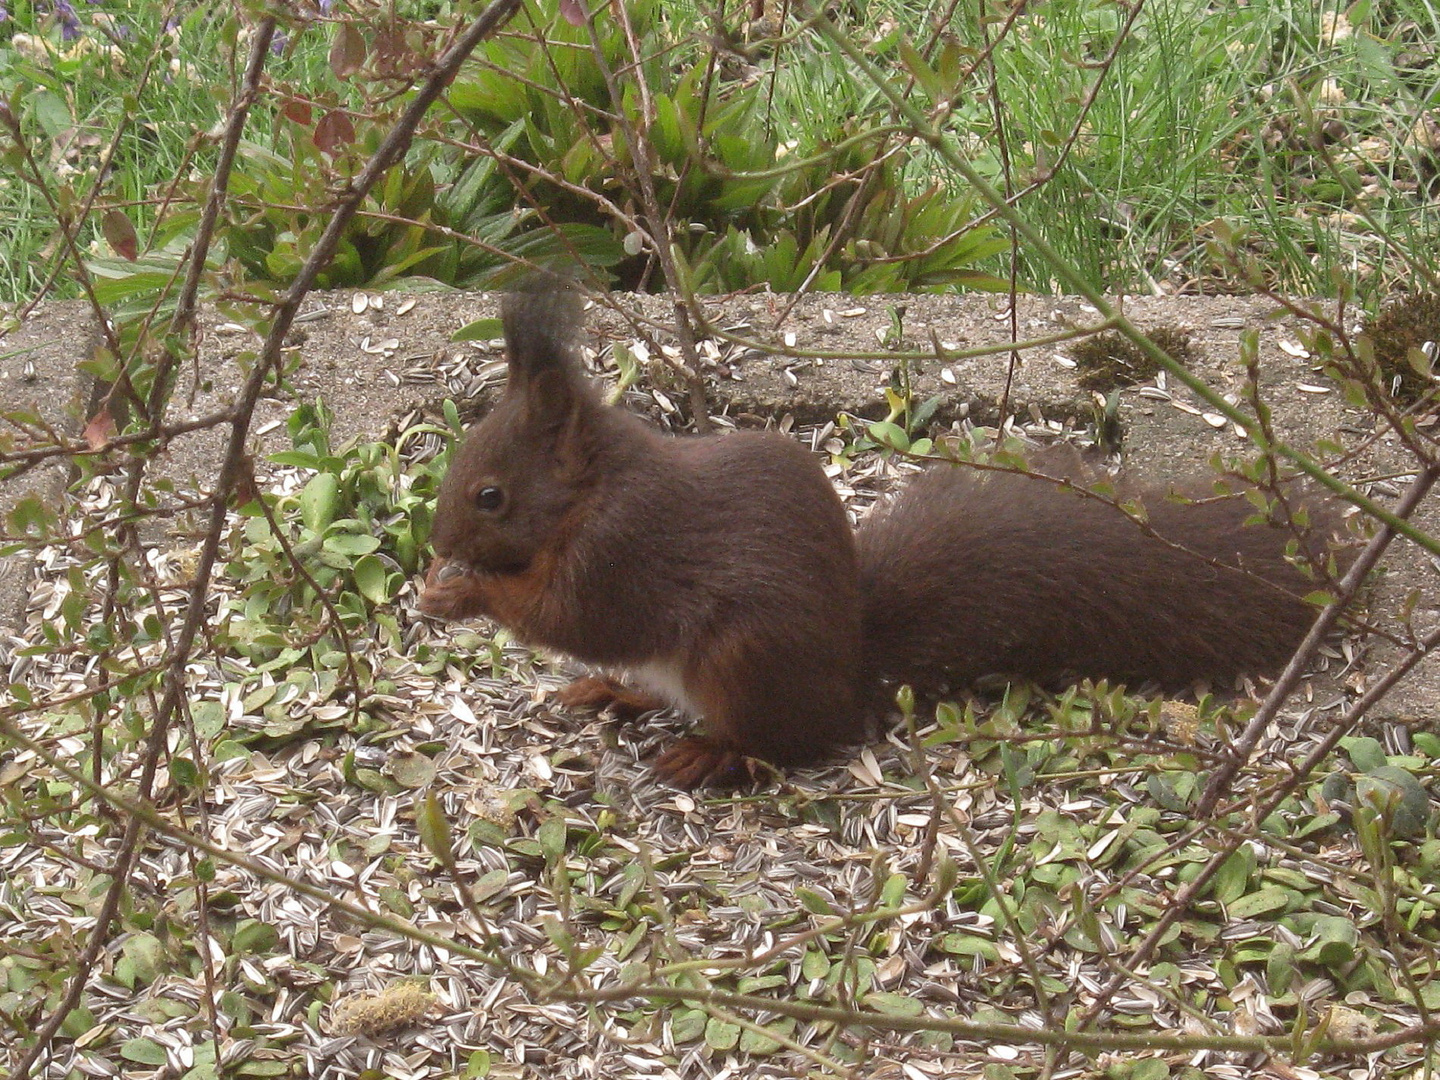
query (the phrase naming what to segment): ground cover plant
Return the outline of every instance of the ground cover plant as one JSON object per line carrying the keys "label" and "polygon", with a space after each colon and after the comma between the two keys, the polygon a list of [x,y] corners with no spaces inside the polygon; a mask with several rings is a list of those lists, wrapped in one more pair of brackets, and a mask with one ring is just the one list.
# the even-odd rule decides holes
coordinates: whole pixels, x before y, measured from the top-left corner
{"label": "ground cover plant", "polygon": [[[1365,668],[1350,645],[1326,645],[1334,682],[1295,701],[1300,668],[1238,703],[1204,693],[1171,703],[1088,682],[1059,695],[1024,686],[923,709],[901,694],[898,732],[851,761],[756,792],[709,799],[647,785],[641,764],[656,729],[582,723],[545,705],[559,674],[500,633],[439,633],[413,610],[435,486],[470,391],[494,382],[493,321],[471,324],[466,361],[436,366],[452,404],[396,421],[390,438],[338,438],[325,407],[309,402],[302,302],[314,286],[351,286],[355,313],[408,302],[380,288],[496,287],[539,265],[580,266],[587,287],[665,291],[597,361],[616,394],[642,394],[670,427],[712,426],[713,379],[746,351],[872,365],[889,381],[884,416],[844,415],[802,431],[857,507],[915,458],[937,453],[1023,468],[1018,435],[1105,440],[1120,415],[1116,390],[1086,423],[1016,414],[1007,393],[943,426],[910,379],[973,359],[960,344],[915,334],[902,297],[866,351],[799,349],[787,321],[795,292],[839,290],[834,319],[868,293],[977,289],[1078,292],[1096,313],[1044,345],[1112,330],[1160,365],[1143,389],[1184,399],[1249,440],[1220,470],[1264,505],[1294,471],[1355,504],[1377,532],[1349,575],[1316,567],[1316,609],[1337,620],[1391,540],[1436,555],[1440,542],[1408,520],[1440,472],[1433,446],[1437,11],[1421,2],[1348,6],[1065,3],[718,7],[555,4],[72,5],[62,1],[0,7],[5,292],[18,325],[42,297],[75,296],[98,318],[86,365],[100,386],[73,434],[27,401],[3,401],[0,553],[36,555],[27,620],[2,649],[0,1058],[12,1075],[983,1076],[1428,1075],[1437,1031],[1434,773],[1440,742],[1427,728],[1361,722],[1437,643],[1419,585],[1374,614],[1385,661]],[[1352,411],[1350,429],[1312,453],[1290,442],[1249,328],[1221,391],[1143,337],[1107,292],[1261,290],[1295,322],[1292,348]],[[715,321],[702,295],[770,289],[767,326]],[[216,433],[218,466],[193,482],[170,467],[171,444],[197,429]],[[256,411],[268,395],[287,402],[287,448],[255,457]],[[200,366],[199,328],[239,337],[230,368]],[[71,471],[63,501],[11,493],[59,463]],[[0,342],[7,369],[30,362]]]}

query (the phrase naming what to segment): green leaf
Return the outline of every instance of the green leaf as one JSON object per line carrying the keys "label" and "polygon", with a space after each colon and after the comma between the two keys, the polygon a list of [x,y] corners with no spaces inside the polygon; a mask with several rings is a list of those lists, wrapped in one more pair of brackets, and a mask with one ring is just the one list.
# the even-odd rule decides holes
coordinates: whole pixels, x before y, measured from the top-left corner
{"label": "green leaf", "polygon": [[416,819],[417,829],[422,843],[441,864],[448,868],[454,864],[454,858],[449,821],[445,816],[435,792],[431,791],[427,794]]}
{"label": "green leaf", "polygon": [[1339,742],[1359,772],[1370,772],[1388,763],[1383,747],[1376,739],[1367,736],[1345,737]]}
{"label": "green leaf", "polygon": [[551,816],[542,823],[537,831],[536,838],[548,864],[557,864],[563,856],[566,848],[567,828],[564,820],[556,816]]}
{"label": "green leaf", "polygon": [[1430,759],[1440,758],[1440,736],[1432,732],[1413,732],[1411,738],[1415,747]]}
{"label": "green leaf", "polygon": [[905,68],[920,84],[932,101],[941,101],[945,95],[940,79],[906,37],[901,37],[898,44],[901,61]]}
{"label": "green leaf", "polygon": [[821,950],[811,948],[806,951],[802,960],[801,975],[808,980],[822,979],[829,973],[831,966],[829,957]]}
{"label": "green leaf", "polygon": [[1185,800],[1179,797],[1170,779],[1165,775],[1158,773],[1152,773],[1147,780],[1147,789],[1152,799],[1160,806],[1167,810],[1178,813],[1184,813],[1187,809]]}
{"label": "green leaf", "polygon": [[164,1048],[152,1040],[144,1038],[135,1038],[127,1041],[120,1047],[120,1055],[127,1060],[138,1064],[154,1066],[162,1066],[166,1064],[166,1054]]}
{"label": "green leaf", "polygon": [[231,940],[231,951],[237,954],[261,954],[273,949],[279,942],[279,934],[272,925],[254,919],[245,919],[238,924]]}
{"label": "green leaf", "polygon": [[674,1014],[671,1023],[671,1036],[676,1044],[684,1044],[697,1041],[705,1034],[707,1025],[707,1015],[700,1009],[681,1009]]}
{"label": "green leaf", "polygon": [[401,787],[414,790],[425,788],[433,781],[437,771],[435,763],[425,754],[414,752],[401,752],[392,756],[387,763],[387,772]]}
{"label": "green leaf", "polygon": [[1244,893],[1254,868],[1255,856],[1249,845],[1241,845],[1221,866],[1215,876],[1213,883],[1214,898],[1221,904],[1230,905],[1240,898]]}
{"label": "green leaf", "polygon": [[74,117],[64,99],[47,90],[43,90],[28,95],[25,103],[26,109],[40,125],[50,139],[56,139],[74,124]]}
{"label": "green leaf", "polygon": [[382,543],[380,539],[372,535],[353,533],[337,533],[326,538],[323,544],[325,551],[347,557],[355,557],[368,554],[378,549]]}
{"label": "green leaf", "polygon": [[483,901],[502,892],[506,887],[509,877],[509,871],[500,867],[487,872],[473,883],[472,892],[477,900]]}
{"label": "green leaf", "polygon": [[815,914],[828,915],[835,914],[834,909],[826,898],[811,889],[800,887],[795,889],[795,896],[805,908]]}
{"label": "green leaf", "polygon": [[[773,1038],[762,1033],[747,1029],[741,1035],[739,1046],[741,1050],[752,1055],[761,1056],[772,1054],[781,1049],[782,1044],[779,1038]],[[770,1022],[767,1026],[768,1030],[773,1031],[782,1038],[789,1038],[795,1028],[795,1020],[791,1017],[781,1017]]]}
{"label": "green leaf", "polygon": [[1355,957],[1355,947],[1359,940],[1359,930],[1350,920],[1337,916],[1322,916],[1316,919],[1312,928],[1317,940],[1300,954],[1303,959],[1312,960],[1332,969],[1351,963]]}
{"label": "green leaf", "polygon": [[320,534],[335,520],[338,511],[341,487],[339,477],[332,473],[322,472],[312,477],[299,494],[299,508],[302,524],[313,533]]}
{"label": "green leaf", "polygon": [[1166,1080],[1170,1075],[1170,1068],[1164,1059],[1151,1057],[1135,1061],[1126,1075],[1126,1080]]}
{"label": "green leaf", "polygon": [[713,1050],[720,1052],[728,1052],[736,1048],[739,1042],[741,1028],[737,1025],[725,1022],[715,1018],[710,1018],[705,1027],[705,1043]]}
{"label": "green leaf", "polygon": [[452,334],[450,340],[454,342],[475,341],[488,341],[503,338],[503,324],[500,318],[484,318],[469,323]]}
{"label": "green leaf", "polygon": [[1409,838],[1423,834],[1429,819],[1431,807],[1428,792],[1415,776],[1398,766],[1380,765],[1356,779],[1356,802],[1367,805],[1383,816],[1388,816],[1391,833],[1396,837]]}
{"label": "green leaf", "polygon": [[180,788],[195,788],[200,782],[201,774],[199,768],[192,759],[185,757],[173,757],[170,762],[169,771],[172,779]]}
{"label": "green leaf", "polygon": [[944,935],[939,942],[940,950],[953,955],[979,957],[997,962],[1000,958],[999,949],[994,941],[973,935],[958,932]]}
{"label": "green leaf", "polygon": [[886,421],[880,421],[869,424],[867,430],[873,440],[883,446],[903,452],[908,451],[910,446],[909,438],[903,429],[896,424]]}
{"label": "green leaf", "polygon": [[1232,919],[1243,919],[1284,910],[1289,904],[1291,896],[1289,891],[1278,888],[1265,888],[1241,897],[1227,907],[1226,914]]}
{"label": "green leaf", "polygon": [[387,584],[388,576],[385,564],[371,553],[363,556],[356,562],[353,573],[356,587],[360,594],[375,605],[383,605],[389,602],[390,597]]}
{"label": "green leaf", "polygon": [[902,903],[908,882],[904,875],[896,873],[888,877],[882,891],[882,904],[887,907],[898,907]]}
{"label": "green leaf", "polygon": [[286,450],[269,455],[269,460],[275,464],[286,465],[318,471],[322,468],[322,464],[325,459],[313,452],[302,450]]}
{"label": "green leaf", "polygon": [[574,937],[562,921],[557,916],[545,916],[542,921],[542,928],[552,944],[563,954],[567,954],[573,951],[575,944]]}
{"label": "green leaf", "polygon": [[83,1006],[79,1006],[69,1012],[61,1026],[61,1033],[67,1038],[76,1039],[95,1028],[98,1022],[91,1010]]}
{"label": "green leaf", "polygon": [[1284,941],[1276,941],[1266,962],[1266,973],[1273,993],[1282,994],[1286,992],[1296,976],[1296,950]]}
{"label": "green leaf", "polygon": [[137,933],[128,938],[122,948],[122,955],[130,965],[130,969],[137,983],[143,985],[147,985],[154,981],[167,967],[164,945],[155,936],[145,933]]}
{"label": "green leaf", "polygon": [[921,1015],[924,1011],[924,1003],[918,998],[910,994],[883,992],[874,992],[866,995],[863,999],[863,1004],[885,1015],[905,1017],[913,1017]]}
{"label": "green leaf", "polygon": [[760,976],[742,977],[737,982],[736,989],[740,994],[753,995],[766,990],[787,986],[789,981],[787,976],[783,974],[775,974]]}

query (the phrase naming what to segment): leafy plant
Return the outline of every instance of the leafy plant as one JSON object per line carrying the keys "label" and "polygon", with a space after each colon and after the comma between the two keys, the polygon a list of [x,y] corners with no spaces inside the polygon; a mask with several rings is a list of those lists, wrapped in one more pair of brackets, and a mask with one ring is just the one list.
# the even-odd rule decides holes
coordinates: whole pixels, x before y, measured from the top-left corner
{"label": "leafy plant", "polygon": [[[636,84],[628,79],[619,101],[612,101],[605,74],[628,62],[625,37],[608,19],[596,18],[598,53],[587,48],[588,35],[560,20],[486,47],[486,65],[457,81],[449,100],[486,140],[477,149],[493,148],[523,163],[506,165],[519,182],[519,196],[543,221],[607,227],[630,254],[615,270],[621,285],[632,287],[651,280],[648,257],[638,250],[632,225],[612,208],[641,204],[639,190],[648,180],[666,214],[687,287],[710,293],[764,284],[779,292],[807,288],[864,293],[998,284],[974,265],[1004,247],[992,229],[967,227],[979,211],[976,202],[933,184],[912,192],[913,157],[895,152],[888,137],[840,111],[789,139],[767,116],[760,83],[733,85],[702,64],[665,63],[660,58],[685,45],[670,40],[656,4],[646,2],[630,6],[627,16],[646,39],[637,77],[644,79],[654,111],[648,119]],[[630,144],[638,131],[654,156]],[[649,177],[636,176],[644,161],[652,163]]]}
{"label": "leafy plant", "polygon": [[[339,630],[369,634],[398,648],[402,633],[388,605],[408,580],[420,571],[438,485],[448,459],[448,450],[426,460],[408,460],[407,444],[423,436],[449,433],[425,424],[403,432],[395,444],[353,442],[334,450],[329,437],[330,414],[322,403],[299,406],[287,423],[294,448],[271,456],[272,463],[309,473],[303,484],[287,495],[263,495],[265,508],[253,503],[239,510],[244,520],[237,530],[225,572],[239,589],[225,604],[218,624],[221,640],[254,663],[257,674],[302,666],[327,675],[333,686],[344,667],[346,654]],[[455,431],[460,425],[452,404],[448,414]]]}

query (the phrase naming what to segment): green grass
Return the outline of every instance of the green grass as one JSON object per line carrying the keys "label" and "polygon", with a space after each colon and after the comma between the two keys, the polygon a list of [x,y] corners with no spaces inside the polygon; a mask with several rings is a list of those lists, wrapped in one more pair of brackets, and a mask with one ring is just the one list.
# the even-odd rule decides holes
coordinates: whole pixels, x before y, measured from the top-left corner
{"label": "green grass", "polygon": [[[844,11],[845,29],[902,81],[911,45],[934,67],[969,68],[988,39],[1001,38],[989,61],[954,87],[948,134],[999,186],[1029,190],[1019,209],[1084,276],[1111,289],[1251,290],[1258,284],[1296,293],[1333,293],[1342,280],[1365,295],[1383,296],[1410,274],[1395,253],[1402,247],[1435,274],[1439,211],[1416,167],[1433,170],[1435,154],[1415,147],[1407,134],[1424,110],[1436,107],[1435,61],[1424,51],[1440,30],[1440,15],[1430,0],[1350,8],[1354,22],[1302,3],[1238,6],[1167,0],[1148,4],[1104,64],[1121,31],[1124,9],[1111,3],[1068,1],[1033,5],[1007,27],[998,5],[983,34],[968,4],[939,32],[942,4],[856,3]],[[98,183],[100,152],[120,132],[114,163],[100,182],[99,204],[127,209],[143,240],[167,191],[193,203],[214,160],[214,132],[235,92],[248,34],[245,20],[225,4],[180,7],[168,32],[161,7],[130,1],[78,8],[78,36],[68,41],[48,4],[19,3],[0,26],[0,89],[15,97],[26,146],[54,200],[80,205]],[[732,8],[722,20],[745,54],[745,79],[758,80],[753,139],[796,142],[795,157],[821,152],[838,137],[837,117],[877,126],[891,121],[877,90],[795,23],[745,24],[748,9]],[[384,127],[389,82],[339,81],[329,70],[330,27],[298,22],[286,28],[246,137],[287,157],[301,133],[273,118],[284,99],[350,107]],[[17,302],[35,294],[55,265],[55,214],[17,172],[22,161],[7,137],[8,170],[0,180],[0,212],[11,225],[0,239],[0,298]],[[716,16],[701,4],[673,2],[636,17],[652,81],[662,83],[707,60]],[[963,204],[966,188],[915,142],[895,180],[913,193],[937,183]],[[1208,243],[1214,218],[1241,234],[1259,279]],[[446,179],[463,167],[464,155],[421,139],[412,155]],[[1052,269],[1018,251],[1021,285],[1044,292],[1055,286]],[[741,53],[722,53],[716,105],[743,91],[734,82]],[[421,17],[450,18],[449,5],[400,4],[396,16],[420,33]],[[94,215],[79,224],[82,247],[102,252]],[[597,163],[578,179],[600,189],[611,163]],[[74,274],[60,273],[57,292],[74,295]],[[1008,273],[1008,255],[984,263],[991,272]],[[1320,149],[1314,134],[1328,122],[1333,141]],[[316,195],[296,185],[297,202]],[[437,114],[438,130],[458,131]]]}

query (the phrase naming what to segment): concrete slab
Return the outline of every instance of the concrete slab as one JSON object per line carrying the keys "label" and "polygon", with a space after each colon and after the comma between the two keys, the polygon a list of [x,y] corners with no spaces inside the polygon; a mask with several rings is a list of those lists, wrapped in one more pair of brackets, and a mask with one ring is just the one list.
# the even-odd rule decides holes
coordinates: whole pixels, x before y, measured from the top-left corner
{"label": "concrete slab", "polygon": [[[85,304],[61,302],[41,306],[25,324],[0,340],[0,415],[22,414],[18,421],[4,423],[3,430],[14,435],[25,414],[41,417],[53,429],[72,436],[82,430],[91,384],[77,369],[98,340],[96,322]],[[37,497],[52,505],[57,504],[70,476],[68,461],[52,458],[0,483],[0,522],[7,518],[21,500]],[[0,555],[0,635],[16,626],[28,594],[33,559],[24,552],[9,556]]]}
{"label": "concrete slab", "polygon": [[[704,316],[713,325],[756,343],[753,347],[725,342],[708,351],[713,409],[749,426],[789,418],[819,424],[844,411],[871,418],[884,415],[883,389],[896,373],[893,349],[923,350],[940,341],[946,348],[1004,344],[1012,328],[1001,297],[811,295],[793,298],[756,294],[703,301]],[[451,342],[457,328],[497,314],[497,295],[464,293],[378,294],[312,294],[287,344],[295,361],[288,384],[263,400],[251,432],[256,457],[289,446],[283,422],[298,402],[323,397],[335,414],[335,438],[384,438],[404,413],[435,412],[446,397],[461,401],[469,414],[478,413],[503,380],[502,354],[491,342]],[[1349,409],[1305,356],[1298,355],[1299,325],[1266,299],[1238,297],[1127,298],[1126,312],[1145,329],[1166,326],[1191,332],[1196,372],[1222,392],[1238,393],[1244,380],[1237,343],[1245,329],[1258,333],[1263,384],[1279,433],[1305,447],[1345,432],[1351,444],[1372,428],[1370,419]],[[83,421],[85,394],[75,368],[93,339],[93,325],[82,305],[50,304],[0,342],[0,402],[7,408],[32,407],[59,429],[76,432]],[[1129,467],[1149,476],[1195,476],[1215,452],[1243,452],[1244,443],[1229,424],[1214,424],[1187,391],[1171,388],[1170,398],[1132,389],[1120,395]],[[231,404],[260,338],[215,312],[206,311],[199,363],[185,374],[172,403],[171,420],[207,415]],[[942,396],[936,419],[993,423],[1006,383],[1008,352],[944,363],[928,359],[905,365],[915,401]],[[1029,421],[1083,428],[1094,417],[1095,395],[1077,385],[1062,343],[1027,350],[1009,387],[1010,412]],[[672,343],[673,304],[665,297],[616,295],[592,312],[584,341],[603,355],[617,341],[658,352]],[[1378,616],[1393,620],[1406,593],[1421,588],[1413,620],[1422,627],[1440,620],[1440,593],[1428,588],[1435,572],[1429,558],[1405,544],[1397,550],[1371,604]],[[216,473],[224,432],[214,429],[175,438],[161,467],[183,487],[208,490]],[[1041,338],[1093,323],[1094,313],[1074,299],[1023,298],[1016,313],[1020,338]],[[1432,723],[1440,703],[1440,672],[1429,665],[1392,696],[1385,712]],[[33,493],[54,500],[65,485],[64,468],[53,465],[0,485],[0,512]],[[684,403],[683,390],[658,363],[629,395],[630,403],[666,420],[661,399]],[[19,612],[29,573],[25,560],[0,561],[0,629]],[[1406,465],[1399,447],[1382,439],[1349,468],[1351,476],[1382,476]],[[1419,519],[1440,529],[1440,498],[1431,498]],[[1371,665],[1384,665],[1391,654],[1376,648]]]}

